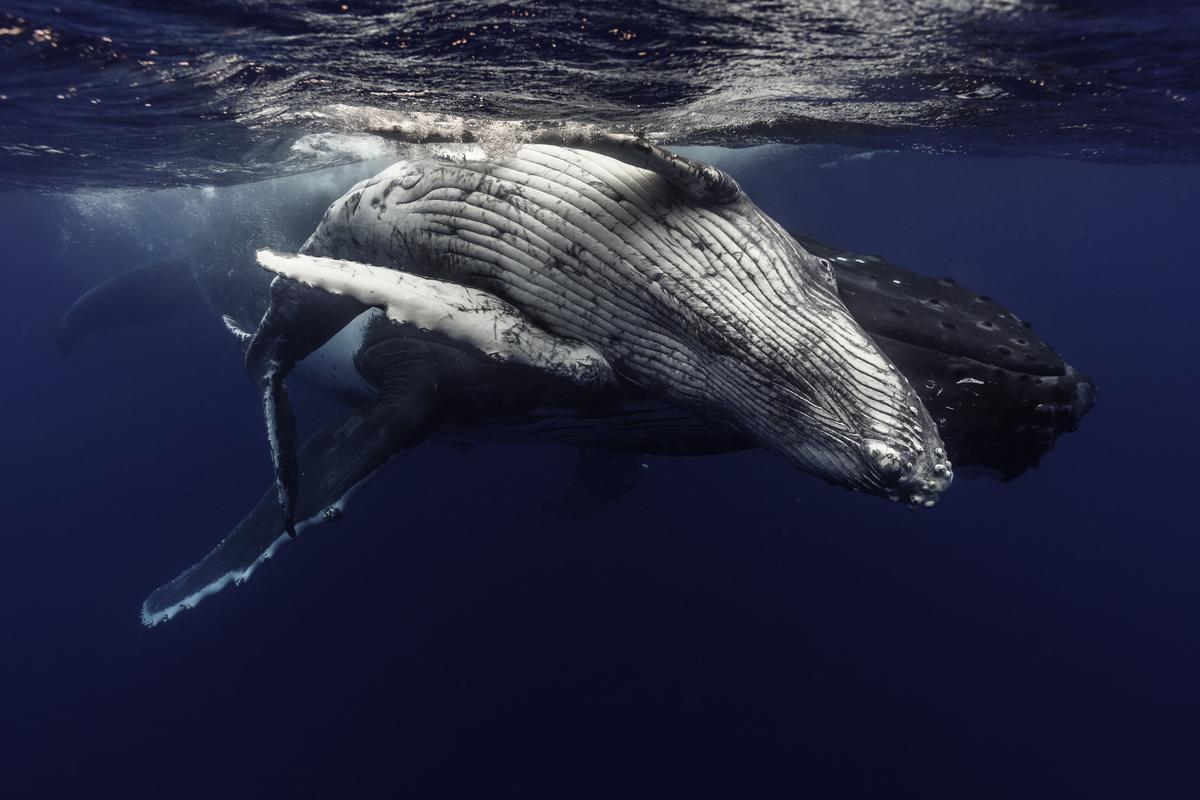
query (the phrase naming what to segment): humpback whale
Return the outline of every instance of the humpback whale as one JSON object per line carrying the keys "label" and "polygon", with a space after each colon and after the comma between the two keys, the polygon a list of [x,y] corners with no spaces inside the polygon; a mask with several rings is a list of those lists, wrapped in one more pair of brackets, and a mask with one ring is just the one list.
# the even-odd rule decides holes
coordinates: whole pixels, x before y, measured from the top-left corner
{"label": "humpback whale", "polygon": [[[337,200],[300,252],[309,258],[276,270],[271,305],[248,348],[247,367],[261,388],[285,525],[292,525],[296,485],[293,426],[283,379],[295,364],[369,305],[406,317],[413,293],[431,292],[437,280],[466,285],[512,308],[521,336],[536,330],[596,348],[614,372],[652,396],[736,432],[828,482],[918,505],[932,505],[953,478],[936,425],[908,382],[842,305],[829,261],[809,253],[746,196],[733,178],[711,165],[690,161],[628,134],[563,136],[570,145],[534,143],[499,159],[402,161]],[[461,314],[446,314],[444,335],[456,339]],[[389,280],[387,269],[427,279]],[[440,325],[412,323],[421,330],[439,332]],[[575,368],[542,361],[552,372]],[[317,262],[312,256],[338,260],[341,266]]]}
{"label": "humpback whale", "polygon": [[[256,507],[206,558],[151,595],[142,609],[145,624],[161,622],[229,583],[243,580],[295,530],[339,518],[351,494],[399,451],[439,438],[561,443],[622,453],[703,454],[764,446],[837,483],[925,505],[949,482],[949,460],[1011,478],[1037,462],[1059,433],[1073,428],[1092,405],[1093,387],[1008,311],[945,279],[926,278],[888,263],[784,232],[758,212],[727,175],[626,138],[609,138],[586,149],[542,144],[493,161],[428,160],[405,162],[354,188],[334,204],[298,255],[260,251],[259,264],[275,275],[268,309],[258,327],[225,321],[247,350],[248,368],[263,389],[282,492],[268,491]],[[288,410],[281,377],[293,366],[355,405],[289,454]],[[506,260],[477,258],[484,244],[510,259],[555,252],[555,259],[524,262],[555,271],[553,280],[512,284]],[[591,238],[562,248],[545,237],[565,219]],[[865,362],[873,371],[858,396],[843,386]],[[604,271],[620,259],[634,286],[603,296],[624,273]],[[762,410],[806,414],[802,422],[754,418]],[[679,247],[688,249],[688,274],[670,272]],[[656,250],[654,259],[619,249],[627,240]],[[721,302],[732,290],[744,304],[721,315]],[[565,186],[574,193],[567,209],[552,192]],[[824,435],[835,458],[811,452]],[[834,325],[804,327],[815,316],[834,316]],[[564,279],[576,305],[560,307]],[[891,415],[876,429],[876,401]],[[684,208],[695,215],[692,229],[678,222]],[[649,346],[630,333],[657,332]],[[479,225],[467,205],[489,213]],[[541,224],[540,242],[527,234]],[[602,213],[608,225],[590,226]]]}

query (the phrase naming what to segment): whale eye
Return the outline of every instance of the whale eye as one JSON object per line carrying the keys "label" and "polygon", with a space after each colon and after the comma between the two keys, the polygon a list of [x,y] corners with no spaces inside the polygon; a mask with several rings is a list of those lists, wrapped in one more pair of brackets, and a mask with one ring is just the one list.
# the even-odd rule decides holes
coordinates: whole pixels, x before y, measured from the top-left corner
{"label": "whale eye", "polygon": [[818,258],[817,261],[819,265],[821,276],[829,283],[836,286],[836,281],[833,272],[831,262],[825,258]]}

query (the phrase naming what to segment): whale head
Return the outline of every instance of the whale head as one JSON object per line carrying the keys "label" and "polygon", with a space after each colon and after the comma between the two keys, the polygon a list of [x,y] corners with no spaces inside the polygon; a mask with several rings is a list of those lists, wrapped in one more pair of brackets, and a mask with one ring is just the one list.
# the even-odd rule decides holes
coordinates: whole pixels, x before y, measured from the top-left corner
{"label": "whale head", "polygon": [[687,346],[672,355],[685,373],[694,369],[705,400],[700,411],[741,430],[800,469],[837,485],[920,507],[932,506],[954,476],[936,425],[908,381],[853,318],[839,297],[830,262],[809,252],[762,215],[758,225],[742,232],[747,255],[737,272],[724,272],[728,281],[710,281],[702,286],[683,277],[670,293],[689,320]]}

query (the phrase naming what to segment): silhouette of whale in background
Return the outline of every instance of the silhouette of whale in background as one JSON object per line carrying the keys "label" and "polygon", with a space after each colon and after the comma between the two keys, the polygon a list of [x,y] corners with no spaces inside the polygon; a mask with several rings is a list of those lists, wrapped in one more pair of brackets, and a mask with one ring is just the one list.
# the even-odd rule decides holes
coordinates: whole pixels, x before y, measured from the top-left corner
{"label": "silhouette of whale in background", "polygon": [[199,310],[205,306],[206,295],[198,284],[192,266],[185,261],[171,260],[130,269],[108,278],[77,299],[59,321],[57,333],[57,344],[61,352],[68,353],[83,336],[98,332]]}

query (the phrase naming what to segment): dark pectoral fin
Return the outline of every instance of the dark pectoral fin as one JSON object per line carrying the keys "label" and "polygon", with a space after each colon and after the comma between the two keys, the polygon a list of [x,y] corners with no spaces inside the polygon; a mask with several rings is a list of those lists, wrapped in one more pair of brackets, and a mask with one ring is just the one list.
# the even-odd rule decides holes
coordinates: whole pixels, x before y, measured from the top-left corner
{"label": "dark pectoral fin", "polygon": [[204,299],[187,263],[171,261],[130,269],[109,278],[79,297],[64,314],[58,326],[57,343],[61,351],[66,353],[83,337],[99,331],[114,329],[137,323],[174,316],[203,308]]}
{"label": "dark pectoral fin", "polygon": [[330,293],[284,277],[277,277],[272,281],[270,303],[261,323],[250,339],[246,355],[246,366],[253,380],[261,386],[271,370],[282,369],[284,376],[299,361],[319,348],[367,308],[365,304],[353,298]]}
{"label": "dark pectoral fin", "polygon": [[246,354],[247,370],[262,392],[264,414],[276,478],[278,500],[284,528],[292,535],[294,521],[298,518],[293,508],[298,493],[294,419],[289,405],[284,381],[297,362],[319,348],[363,310],[364,304],[350,298],[331,294],[278,276],[272,283],[270,305],[261,323],[249,342]]}
{"label": "dark pectoral fin", "polygon": [[262,384],[264,408],[270,450],[276,481],[277,498],[284,528],[289,536],[295,537],[294,522],[296,518],[294,508],[298,487],[299,466],[295,445],[295,419],[289,403],[282,372],[278,369],[272,369],[265,377]]}
{"label": "dark pectoral fin", "polygon": [[[319,430],[304,443],[287,478],[296,490],[288,499],[288,515],[296,520],[295,531],[301,532],[311,525],[338,520],[353,492],[378,472],[392,457],[425,439],[433,422],[427,397],[419,393],[384,392],[377,398],[359,406]],[[148,627],[167,620],[231,583],[242,583],[288,539],[287,523],[280,515],[278,489],[268,489],[256,506],[208,556],[153,593],[143,605],[142,620]],[[425,382],[419,378],[410,387],[423,386]]]}

